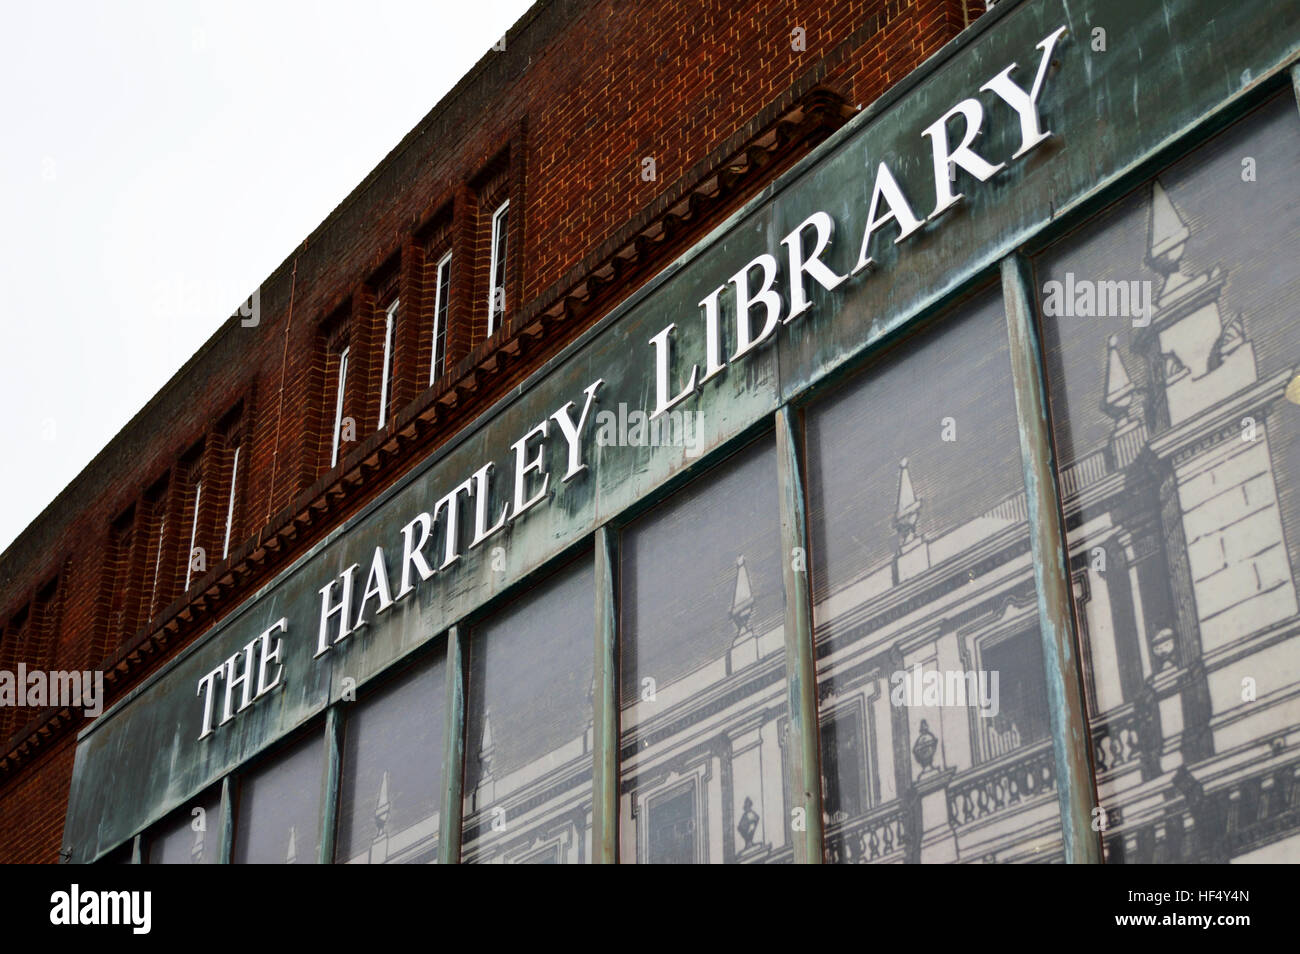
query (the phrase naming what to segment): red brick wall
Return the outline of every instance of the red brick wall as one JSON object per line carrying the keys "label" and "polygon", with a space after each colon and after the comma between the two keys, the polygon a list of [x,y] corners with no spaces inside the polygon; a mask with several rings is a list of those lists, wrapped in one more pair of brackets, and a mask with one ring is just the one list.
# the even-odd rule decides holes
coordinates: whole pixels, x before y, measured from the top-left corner
{"label": "red brick wall", "polygon": [[[536,294],[713,149],[818,62],[838,52],[823,82],[855,105],[867,105],[962,28],[961,2],[899,2],[798,3],[793,0],[659,4],[606,2],[597,3],[574,27],[571,41],[583,51],[578,56],[552,56],[530,71],[529,82],[544,88],[551,107],[528,112],[534,162],[528,188],[533,224],[526,238],[525,298]],[[643,158],[654,158],[658,178],[647,183],[641,176]],[[803,28],[805,51],[792,50],[792,30]],[[852,42],[855,32],[867,27],[871,34]],[[564,142],[563,150],[546,146]]]}
{"label": "red brick wall", "polygon": [[[29,667],[93,669],[113,660],[111,702],[326,531],[466,422],[454,416],[487,404],[599,314],[551,327],[545,344],[486,383],[481,393],[448,387],[485,352],[488,230],[496,196],[510,196],[507,306],[512,318],[552,293],[608,240],[665,196],[679,193],[764,113],[814,86],[835,93],[849,108],[867,105],[963,29],[983,6],[967,0],[707,0],[676,0],[653,4],[599,0],[561,0],[534,7],[508,37],[506,51],[490,53],[262,285],[260,322],[253,328],[229,322],[0,558],[0,666],[12,667],[32,638],[9,621],[38,610],[37,592],[58,575],[56,628]],[[79,718],[33,735],[35,711],[0,710],[0,862],[57,860]],[[411,450],[367,475],[356,464],[377,454],[390,431],[412,428],[410,413],[373,440],[378,412],[386,286],[401,294],[395,404],[428,407],[448,401]],[[351,349],[345,414],[356,418],[358,443],[345,446],[339,471],[327,476],[336,366],[326,351],[327,322],[347,322]],[[429,350],[420,332],[432,322],[434,263],[449,239],[454,254],[447,375],[428,389]],[[183,594],[193,475],[185,455],[201,444],[204,486],[199,535],[209,570]],[[220,561],[230,463],[225,430],[241,401],[240,498],[230,561]],[[167,534],[163,552],[165,596],[149,611],[157,527],[147,518],[146,490],[166,477]],[[137,538],[131,553],[113,553],[109,524],[134,504]],[[108,618],[115,589],[129,583],[136,610],[124,628]],[[745,196],[740,193],[679,237],[677,248],[702,233]],[[311,500],[327,500],[327,518],[316,524],[288,519]],[[792,50],[794,28],[805,30],[806,50]],[[612,291],[615,301],[655,269]],[[643,180],[643,158],[654,159],[656,178]]]}
{"label": "red brick wall", "polygon": [[0,852],[5,863],[58,862],[75,752],[75,734],[68,733],[42,755],[39,765],[22,772],[7,783],[0,800]]}

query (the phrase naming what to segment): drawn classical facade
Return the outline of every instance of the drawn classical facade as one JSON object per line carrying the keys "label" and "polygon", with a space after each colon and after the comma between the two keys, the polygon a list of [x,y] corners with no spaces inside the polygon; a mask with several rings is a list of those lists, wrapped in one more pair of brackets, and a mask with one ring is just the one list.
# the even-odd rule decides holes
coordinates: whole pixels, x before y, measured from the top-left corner
{"label": "drawn classical facade", "polygon": [[1107,445],[1065,471],[1067,516],[1078,522],[1070,531],[1076,602],[1087,640],[1099,793],[1107,816],[1106,852],[1110,858],[1135,861],[1228,860],[1251,854],[1262,861],[1294,860],[1300,849],[1300,761],[1292,750],[1300,720],[1300,632],[1294,570],[1288,553],[1269,438],[1270,424],[1295,371],[1288,368],[1261,378],[1243,314],[1224,316],[1219,301],[1228,275],[1221,264],[1204,271],[1186,270],[1184,255],[1195,237],[1158,180],[1151,188],[1148,263],[1162,278],[1152,321],[1135,336],[1128,360],[1144,362],[1151,386],[1145,394],[1134,388],[1119,350],[1112,341],[1106,357],[1105,410],[1115,423]]}
{"label": "drawn classical facade", "polygon": [[[1149,264],[1162,277],[1151,319],[1126,353],[1112,336],[1096,367],[1112,429],[1104,446],[1062,469],[1061,479],[1100,801],[1099,821],[1108,861],[1293,860],[1300,850],[1300,763],[1293,750],[1300,723],[1300,617],[1269,445],[1270,417],[1295,372],[1288,369],[1260,378],[1243,316],[1224,317],[1219,306],[1226,267],[1188,273],[1183,254],[1195,237],[1158,181],[1150,187]],[[819,671],[838,674],[822,681],[820,698],[827,860],[839,862],[1058,861],[1061,856],[1060,823],[1023,491],[1010,495],[974,519],[946,528],[930,525],[907,458],[898,465],[893,512],[894,554],[823,597],[814,611],[835,624],[819,634]],[[683,862],[778,862],[790,860],[791,803],[783,784],[786,735],[782,626],[753,627],[756,589],[743,553],[735,553],[728,606],[713,623],[729,647],[671,683],[655,685],[655,706],[624,705],[624,759],[638,779],[621,796],[623,858]],[[546,759],[568,769],[493,779],[491,730],[485,719],[477,755],[484,768],[466,810],[486,820],[476,855],[496,861],[543,850],[548,861],[584,859],[590,807],[571,780],[590,771],[590,733],[569,740]],[[1000,672],[1001,694],[995,716],[967,707],[893,704],[890,678],[920,666],[923,672]],[[495,837],[487,831],[494,806],[525,823]],[[1127,368],[1140,360],[1157,386],[1136,387]]]}

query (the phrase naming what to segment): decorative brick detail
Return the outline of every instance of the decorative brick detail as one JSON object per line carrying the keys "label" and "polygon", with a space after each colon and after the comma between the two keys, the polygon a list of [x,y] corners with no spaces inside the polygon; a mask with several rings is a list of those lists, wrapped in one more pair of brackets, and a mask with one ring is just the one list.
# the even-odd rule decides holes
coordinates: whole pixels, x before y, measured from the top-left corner
{"label": "decorative brick detail", "polygon": [[436,276],[429,275],[423,246],[413,237],[409,237],[402,246],[400,276],[398,284],[399,310],[395,339],[394,392],[390,406],[396,409],[403,408],[428,386],[431,357],[431,337],[427,330],[432,327],[432,283]]}

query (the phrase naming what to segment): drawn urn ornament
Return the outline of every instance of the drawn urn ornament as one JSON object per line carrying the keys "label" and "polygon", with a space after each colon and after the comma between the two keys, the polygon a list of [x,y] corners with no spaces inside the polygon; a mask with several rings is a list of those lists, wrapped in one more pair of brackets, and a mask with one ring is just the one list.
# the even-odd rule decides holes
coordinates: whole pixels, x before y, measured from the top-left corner
{"label": "drawn urn ornament", "polygon": [[1158,672],[1171,667],[1174,661],[1175,639],[1175,633],[1171,627],[1162,627],[1151,638],[1151,650],[1155,661],[1154,669]]}
{"label": "drawn urn ornament", "polygon": [[743,812],[737,830],[743,840],[744,844],[742,851],[748,851],[754,847],[753,840],[759,824],[759,817],[754,810],[752,798],[746,796],[743,805]]}
{"label": "drawn urn ornament", "polygon": [[920,728],[912,750],[914,756],[921,767],[920,775],[924,776],[935,770],[932,763],[938,747],[938,738],[930,731],[927,720],[923,719],[920,724]]}

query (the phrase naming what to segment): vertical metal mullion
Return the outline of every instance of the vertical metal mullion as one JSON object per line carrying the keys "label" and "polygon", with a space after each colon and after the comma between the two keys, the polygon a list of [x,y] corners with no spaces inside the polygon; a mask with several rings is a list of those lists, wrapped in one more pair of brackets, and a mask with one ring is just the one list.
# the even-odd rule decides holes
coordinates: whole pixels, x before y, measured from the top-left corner
{"label": "vertical metal mullion", "polygon": [[465,732],[465,668],[466,656],[464,642],[466,634],[461,626],[453,625],[447,632],[446,664],[447,668],[444,719],[444,746],[443,769],[444,783],[440,824],[439,861],[444,864],[458,864],[460,859],[463,819],[463,795]]}
{"label": "vertical metal mullion", "polygon": [[595,636],[594,645],[592,862],[602,864],[613,864],[618,862],[618,789],[619,767],[618,654],[618,610],[617,593],[618,533],[603,525],[595,531]]}
{"label": "vertical metal mullion", "polygon": [[136,865],[143,864],[143,833],[139,833],[132,839],[132,855],[130,863]]}
{"label": "vertical metal mullion", "polygon": [[325,767],[322,785],[320,815],[320,830],[318,860],[320,864],[333,864],[337,829],[341,775],[343,719],[341,705],[336,704],[327,709],[324,735],[325,755],[324,763]]}
{"label": "vertical metal mullion", "polygon": [[803,812],[803,831],[792,825],[795,863],[820,864],[823,860],[824,843],[816,682],[810,591],[807,568],[808,540],[802,464],[802,427],[796,411],[786,404],[777,411],[776,428],[785,605],[784,628],[789,721],[788,752],[788,788],[793,796],[793,808]]}
{"label": "vertical metal mullion", "polygon": [[1297,100],[1297,106],[1300,107],[1300,62],[1290,67],[1290,73],[1296,100]]}
{"label": "vertical metal mullion", "polygon": [[233,854],[234,820],[234,783],[232,774],[227,774],[222,781],[219,814],[218,856],[217,863],[222,864],[230,864]]}
{"label": "vertical metal mullion", "polygon": [[1066,863],[1100,863],[1103,859],[1098,833],[1092,830],[1092,811],[1096,804],[1090,735],[1088,730],[1079,659],[1075,643],[1067,557],[1046,399],[1041,350],[1034,318],[1027,261],[1014,253],[1001,261],[1001,274],[1031,542],[1065,856]]}

